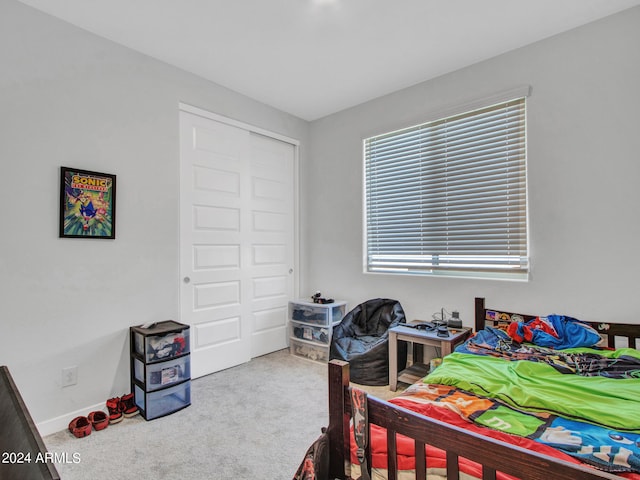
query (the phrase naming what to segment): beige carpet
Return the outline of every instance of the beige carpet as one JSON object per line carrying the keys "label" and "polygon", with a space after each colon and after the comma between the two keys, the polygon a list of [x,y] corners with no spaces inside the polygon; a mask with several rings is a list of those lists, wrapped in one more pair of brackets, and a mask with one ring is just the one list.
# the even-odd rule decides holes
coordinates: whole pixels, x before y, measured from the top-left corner
{"label": "beige carpet", "polygon": [[[116,480],[123,479],[220,480],[241,479],[284,480],[291,479],[306,450],[328,423],[327,366],[289,355],[287,349],[251,360],[245,364],[192,381],[192,405],[171,415],[150,421],[137,416],[81,439],[75,438],[66,430],[44,438],[48,450],[80,461],[56,465],[63,480]],[[397,395],[386,387],[359,387],[373,394],[385,398]]]}

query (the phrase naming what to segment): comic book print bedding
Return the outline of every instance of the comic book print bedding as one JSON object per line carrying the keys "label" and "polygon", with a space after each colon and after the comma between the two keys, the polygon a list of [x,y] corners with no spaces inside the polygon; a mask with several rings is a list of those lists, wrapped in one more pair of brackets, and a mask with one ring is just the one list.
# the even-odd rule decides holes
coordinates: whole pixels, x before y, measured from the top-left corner
{"label": "comic book print bedding", "polygon": [[[640,352],[632,349],[608,350],[591,347],[601,339],[590,327],[572,318],[555,316],[550,322],[547,317],[517,324],[509,332],[488,327],[470,339],[445,358],[442,365],[390,402],[422,414],[522,447],[576,463],[582,462],[629,479],[640,480]],[[372,425],[371,439],[372,467],[380,479],[386,477],[386,430]],[[398,470],[412,471],[415,467],[413,456],[413,440],[398,437]],[[427,446],[429,478],[442,478],[445,466],[444,453]],[[461,458],[461,471],[466,478],[481,478],[480,466]],[[505,480],[513,477],[498,474],[498,478]]]}

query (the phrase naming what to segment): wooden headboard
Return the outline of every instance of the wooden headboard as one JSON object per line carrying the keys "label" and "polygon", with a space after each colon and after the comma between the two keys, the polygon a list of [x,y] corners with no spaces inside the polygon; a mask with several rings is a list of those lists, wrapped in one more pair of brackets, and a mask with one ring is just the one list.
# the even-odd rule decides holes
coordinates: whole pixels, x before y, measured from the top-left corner
{"label": "wooden headboard", "polygon": [[[481,297],[475,297],[475,330],[476,332],[488,326],[499,327],[503,327],[514,321],[527,321],[535,318],[540,315],[525,314],[505,311],[500,309],[487,308],[485,304],[485,298]],[[619,337],[627,339],[627,346],[630,348],[640,349],[636,342],[640,337],[640,325],[636,324],[606,323],[588,322],[586,322],[605,338],[608,348],[616,348],[616,338]]]}

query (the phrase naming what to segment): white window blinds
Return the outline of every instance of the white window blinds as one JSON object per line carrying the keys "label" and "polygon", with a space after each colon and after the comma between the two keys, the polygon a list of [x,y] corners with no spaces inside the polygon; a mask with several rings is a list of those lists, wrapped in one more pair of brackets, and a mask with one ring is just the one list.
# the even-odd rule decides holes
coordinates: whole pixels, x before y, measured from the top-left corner
{"label": "white window blinds", "polygon": [[528,267],[526,190],[525,99],[520,98],[402,130],[369,138],[364,141],[365,170],[366,258],[368,272],[420,273],[509,278],[526,278]]}

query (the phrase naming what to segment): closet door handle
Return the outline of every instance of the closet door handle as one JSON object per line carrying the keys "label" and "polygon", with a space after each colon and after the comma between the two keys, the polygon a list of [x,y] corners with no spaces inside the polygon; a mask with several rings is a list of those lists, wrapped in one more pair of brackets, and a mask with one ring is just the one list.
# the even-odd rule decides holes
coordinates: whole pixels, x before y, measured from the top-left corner
{"label": "closet door handle", "polygon": [[183,278],[183,282],[186,284],[190,283],[190,277],[187,276]]}

